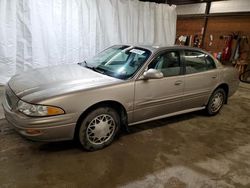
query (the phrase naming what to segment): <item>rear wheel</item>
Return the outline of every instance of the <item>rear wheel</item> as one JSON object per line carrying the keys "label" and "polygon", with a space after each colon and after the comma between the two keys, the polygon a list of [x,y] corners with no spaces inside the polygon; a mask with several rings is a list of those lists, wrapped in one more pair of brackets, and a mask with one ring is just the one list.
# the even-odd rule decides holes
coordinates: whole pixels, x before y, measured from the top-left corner
{"label": "rear wheel", "polygon": [[86,118],[85,117],[81,123],[78,134],[78,138],[79,142],[83,147],[84,149],[92,151],[104,148],[104,147],[109,145],[114,139],[120,129],[120,118],[118,114],[114,109],[107,107],[99,107],[88,114]]}
{"label": "rear wheel", "polygon": [[215,90],[211,96],[207,105],[206,110],[208,115],[216,115],[220,110],[225,102],[226,98],[226,94],[224,90],[225,89],[219,88]]}

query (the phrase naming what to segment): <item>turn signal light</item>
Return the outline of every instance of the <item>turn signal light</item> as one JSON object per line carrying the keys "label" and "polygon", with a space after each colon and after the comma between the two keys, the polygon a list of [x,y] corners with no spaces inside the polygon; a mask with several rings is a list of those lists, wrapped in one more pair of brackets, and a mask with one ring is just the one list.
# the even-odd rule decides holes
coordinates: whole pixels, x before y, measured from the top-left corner
{"label": "turn signal light", "polygon": [[47,109],[47,115],[55,115],[64,114],[64,111],[60,108],[48,106]]}
{"label": "turn signal light", "polygon": [[42,133],[41,132],[41,131],[37,129],[28,129],[24,131],[26,132],[26,133],[30,135],[34,135]]}

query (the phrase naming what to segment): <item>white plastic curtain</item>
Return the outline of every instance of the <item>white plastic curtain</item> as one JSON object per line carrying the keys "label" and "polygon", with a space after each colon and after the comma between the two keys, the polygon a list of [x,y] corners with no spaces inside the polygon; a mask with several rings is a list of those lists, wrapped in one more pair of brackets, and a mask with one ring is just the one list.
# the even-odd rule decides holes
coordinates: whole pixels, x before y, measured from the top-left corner
{"label": "white plastic curtain", "polygon": [[141,2],[137,0],[39,0],[0,0],[0,84],[5,84],[11,76],[15,74],[31,68],[50,66],[66,63],[75,63],[95,54],[105,48],[111,45],[124,43],[129,44],[169,45],[174,45],[176,30],[176,7],[165,4],[160,4],[145,2]]}

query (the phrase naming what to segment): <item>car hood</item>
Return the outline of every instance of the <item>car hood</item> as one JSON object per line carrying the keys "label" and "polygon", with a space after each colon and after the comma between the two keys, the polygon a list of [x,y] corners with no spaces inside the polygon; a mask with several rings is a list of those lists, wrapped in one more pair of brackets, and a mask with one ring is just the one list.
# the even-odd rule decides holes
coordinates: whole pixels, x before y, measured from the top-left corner
{"label": "car hood", "polygon": [[36,69],[24,72],[16,75],[12,77],[8,83],[9,86],[16,95],[20,98],[28,102],[36,101],[63,94],[70,92],[98,87],[121,82],[122,80],[117,79],[112,77],[101,74],[90,69],[89,69],[76,64],[72,65],[63,65],[51,67]]}

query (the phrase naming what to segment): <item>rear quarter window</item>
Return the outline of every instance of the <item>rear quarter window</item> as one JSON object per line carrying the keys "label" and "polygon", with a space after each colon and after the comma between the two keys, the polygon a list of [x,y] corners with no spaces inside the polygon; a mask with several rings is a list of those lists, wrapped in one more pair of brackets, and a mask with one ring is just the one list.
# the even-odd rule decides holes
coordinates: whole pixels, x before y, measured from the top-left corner
{"label": "rear quarter window", "polygon": [[214,60],[212,59],[213,58],[208,55],[207,54],[205,58],[207,65],[207,69],[209,70],[217,68],[216,67]]}

